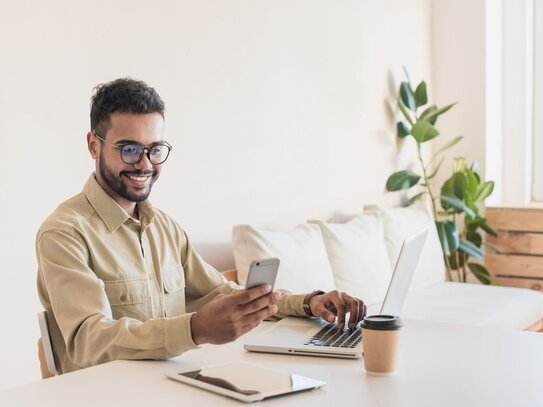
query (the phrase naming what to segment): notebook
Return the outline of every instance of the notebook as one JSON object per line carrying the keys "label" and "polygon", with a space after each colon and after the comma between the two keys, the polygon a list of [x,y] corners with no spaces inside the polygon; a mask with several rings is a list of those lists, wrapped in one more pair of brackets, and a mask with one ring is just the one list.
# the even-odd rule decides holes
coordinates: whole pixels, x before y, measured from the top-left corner
{"label": "notebook", "polygon": [[[362,354],[362,341],[360,327],[358,326],[350,330],[346,328],[342,331],[338,330],[336,324],[331,324],[321,318],[307,318],[287,317],[278,322],[269,330],[247,339],[244,348],[249,351],[301,355],[347,358],[360,358]],[[405,239],[403,243],[379,314],[386,315],[399,315],[404,303],[428,233],[428,227]]]}

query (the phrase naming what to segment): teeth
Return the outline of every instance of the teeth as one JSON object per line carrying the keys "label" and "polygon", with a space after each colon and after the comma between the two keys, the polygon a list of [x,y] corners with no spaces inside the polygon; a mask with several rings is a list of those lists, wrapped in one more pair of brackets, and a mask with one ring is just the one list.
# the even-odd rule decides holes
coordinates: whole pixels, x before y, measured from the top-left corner
{"label": "teeth", "polygon": [[141,176],[141,177],[129,175],[128,177],[133,180],[138,181],[143,181],[147,180],[148,177],[146,176]]}

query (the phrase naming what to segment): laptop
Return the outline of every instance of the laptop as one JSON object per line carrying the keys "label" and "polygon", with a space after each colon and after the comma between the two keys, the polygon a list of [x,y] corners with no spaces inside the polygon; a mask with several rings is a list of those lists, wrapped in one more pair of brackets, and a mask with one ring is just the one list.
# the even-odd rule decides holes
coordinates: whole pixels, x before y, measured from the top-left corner
{"label": "laptop", "polygon": [[[352,329],[345,328],[340,331],[335,323],[331,324],[321,318],[306,318],[288,317],[279,321],[269,330],[248,339],[244,346],[247,351],[313,356],[348,358],[356,359],[362,357],[362,344],[361,329],[359,325]],[[380,315],[400,315],[409,287],[420,257],[428,232],[428,227],[405,239],[403,243],[380,311]]]}

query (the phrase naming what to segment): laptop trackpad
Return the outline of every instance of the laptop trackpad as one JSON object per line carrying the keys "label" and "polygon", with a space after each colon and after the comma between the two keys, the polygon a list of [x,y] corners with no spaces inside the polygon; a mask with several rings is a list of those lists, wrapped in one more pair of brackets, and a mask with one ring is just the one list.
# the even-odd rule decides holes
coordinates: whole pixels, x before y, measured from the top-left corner
{"label": "laptop trackpad", "polygon": [[300,345],[304,343],[306,339],[310,337],[313,330],[314,332],[314,328],[309,328],[306,326],[301,326],[291,325],[287,327],[276,327],[276,328],[264,333],[259,339],[259,342],[263,342],[276,345],[283,344],[287,344],[292,345],[296,344]]}

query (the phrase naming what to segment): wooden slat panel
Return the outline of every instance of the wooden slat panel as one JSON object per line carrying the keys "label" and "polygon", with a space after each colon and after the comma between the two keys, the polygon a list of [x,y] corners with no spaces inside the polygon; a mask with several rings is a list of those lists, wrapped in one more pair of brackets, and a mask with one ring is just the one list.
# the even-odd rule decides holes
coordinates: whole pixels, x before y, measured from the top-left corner
{"label": "wooden slat panel", "polygon": [[486,244],[493,250],[500,253],[543,255],[543,233],[522,232],[514,231],[508,231],[500,230],[497,237],[487,235],[486,239]]}
{"label": "wooden slat panel", "polygon": [[542,320],[525,329],[526,331],[539,332],[543,332],[543,320]]}
{"label": "wooden slat panel", "polygon": [[486,214],[487,216],[487,222],[492,228],[505,230],[528,231],[543,232],[543,210],[531,208],[487,208]]}
{"label": "wooden slat panel", "polygon": [[529,277],[543,278],[543,257],[539,256],[511,255],[493,254],[487,253],[485,257],[485,266],[492,275]]}
{"label": "wooden slat panel", "polygon": [[541,280],[522,279],[514,278],[500,277],[496,277],[497,281],[499,285],[506,286],[524,288],[533,289],[538,291],[543,292],[543,281]]}

